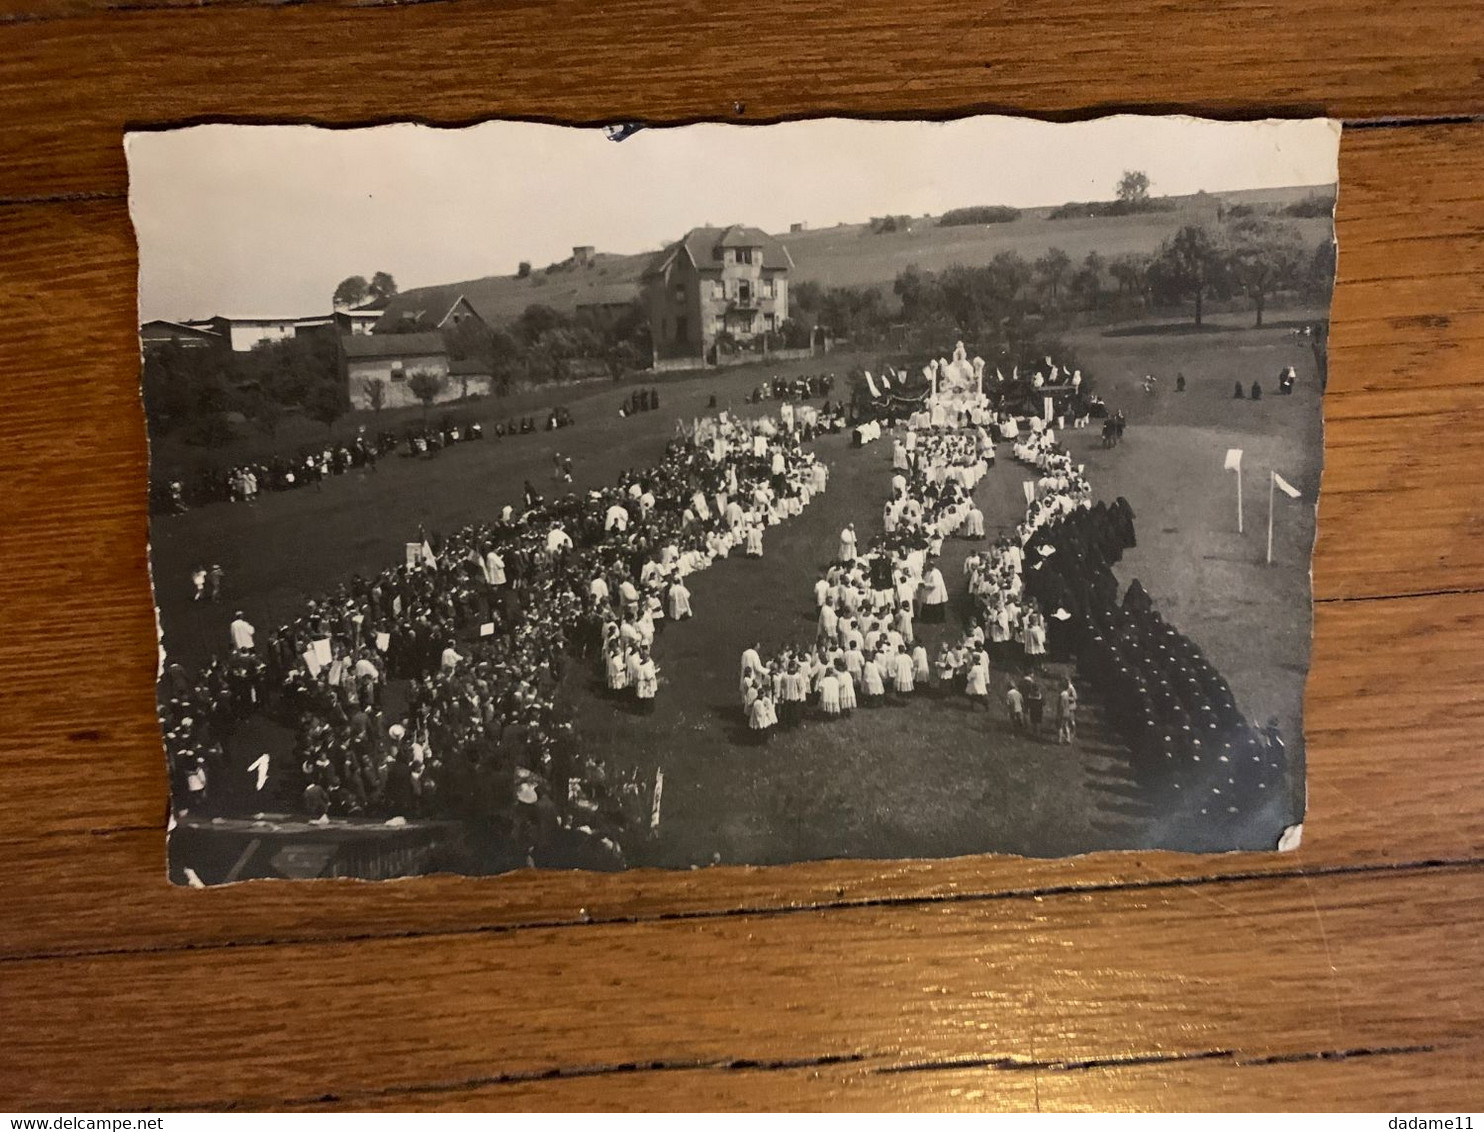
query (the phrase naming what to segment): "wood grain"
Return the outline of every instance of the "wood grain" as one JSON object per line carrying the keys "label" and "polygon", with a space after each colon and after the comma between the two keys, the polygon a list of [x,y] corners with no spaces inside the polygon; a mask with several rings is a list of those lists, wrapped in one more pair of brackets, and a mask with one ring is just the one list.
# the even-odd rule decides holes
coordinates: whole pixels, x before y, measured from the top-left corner
{"label": "wood grain", "polygon": [[509,1110],[588,1111],[751,1110],[766,1096],[769,1109],[795,1111],[1116,1111],[1463,1111],[1479,1102],[1479,1068],[1484,1052],[1476,1042],[1436,1048],[1410,1047],[1364,1051],[1326,1051],[1298,1057],[1248,1058],[1222,1049],[1186,1057],[1131,1058],[1127,1062],[985,1064],[904,1068],[860,1063],[660,1069],[591,1074],[326,1098],[286,1108],[298,1111],[430,1111]]}
{"label": "wood grain", "polygon": [[[77,1108],[254,1104],[547,1074],[565,1068],[616,1073],[631,1065],[695,1067],[747,1060],[775,1064],[834,1058],[891,1067],[1180,1057],[1230,1050],[1247,1059],[1399,1047],[1446,1047],[1475,1039],[1484,985],[1478,942],[1484,930],[1484,871],[1469,869],[1314,883],[1260,880],[1227,887],[1069,895],[1022,903],[841,910],[796,916],[745,915],[701,923],[631,924],[475,938],[280,945],[209,952],[12,962],[4,972],[7,994],[17,1001],[47,1002],[47,1023],[10,1034],[2,1084],[10,1104]],[[99,1063],[110,1067],[106,1085],[86,1071]],[[208,1002],[182,1020],[182,1005]]]}
{"label": "wood grain", "polygon": [[[1484,451],[1475,426],[1484,397],[1484,26],[1467,0],[1401,5],[1332,0],[1282,8],[1259,0],[917,4],[815,0],[773,13],[752,4],[438,2],[379,6],[137,0],[0,0],[0,292],[13,316],[0,323],[0,564],[0,774],[8,804],[0,809],[0,1010],[8,1022],[0,1107],[572,1108],[1461,1109],[1480,1107],[1484,803],[1478,756],[1484,671]],[[1233,115],[1311,113],[1439,118],[1347,131],[1343,147],[1325,473],[1315,565],[1316,641],[1307,703],[1310,812],[1299,852],[1215,857],[1144,853],[1056,861],[834,862],[779,868],[350,883],[254,884],[196,893],[164,884],[165,782],[152,710],[153,648],[144,502],[147,455],[137,391],[134,259],[121,140],[124,127],[212,119],[353,123],[407,116],[450,125],[499,115],[592,122],[1017,111],[1072,118],[1123,106]]]}
{"label": "wood grain", "polygon": [[[947,901],[1008,895],[1026,899],[1070,888],[1165,886],[1189,878],[1387,868],[1422,861],[1484,860],[1484,809],[1477,804],[1477,737],[1484,729],[1484,704],[1474,691],[1480,680],[1484,594],[1331,604],[1319,609],[1314,673],[1307,704],[1310,811],[1300,852],[1209,857],[1166,853],[1102,854],[1051,862],[980,856],[940,862],[838,862],[775,868],[723,868],[677,873],[643,870],[618,875],[521,873],[490,881],[448,877],[387,885],[331,881],[301,885],[257,883],[203,892],[165,887],[163,832],[155,825],[105,834],[76,832],[26,840],[16,834],[0,858],[0,887],[10,898],[0,956],[87,954],[276,940],[506,932],[519,928],[681,917],[706,918],[733,911]],[[63,805],[66,775],[18,775],[19,784],[41,810]],[[140,774],[160,814],[166,805],[165,785]],[[109,749],[111,743],[71,743],[76,760]]]}
{"label": "wood grain", "polygon": [[[1484,112],[1484,27],[1471,0],[1436,0],[1410,5],[1328,0],[1292,6],[1240,0],[1181,6],[1163,0],[1136,0],[1113,8],[1093,0],[968,5],[939,0],[905,6],[890,0],[818,0],[773,11],[747,0],[676,6],[647,0],[491,3],[466,0],[353,9],[337,5],[114,8],[107,0],[6,0],[14,22],[0,28],[0,88],[8,93],[0,150],[15,157],[0,169],[0,199],[71,193],[117,193],[122,186],[122,127],[211,119],[363,123],[401,117],[454,125],[495,115],[588,122],[638,119],[667,123],[703,117],[750,121],[827,112],[879,115],[999,110],[1063,116],[1130,107],[1196,110],[1224,117],[1324,112],[1349,118]],[[811,94],[801,103],[800,78]]]}

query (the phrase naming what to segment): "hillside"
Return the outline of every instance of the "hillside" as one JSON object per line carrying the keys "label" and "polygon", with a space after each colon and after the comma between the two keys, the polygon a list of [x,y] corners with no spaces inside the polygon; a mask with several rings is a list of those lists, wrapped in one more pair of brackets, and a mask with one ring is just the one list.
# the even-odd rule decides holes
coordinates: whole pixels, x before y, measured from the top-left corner
{"label": "hillside", "polygon": [[[1320,190],[1307,186],[1175,197],[1175,211],[1131,216],[1050,220],[1054,206],[1023,210],[1019,219],[1003,224],[938,227],[936,216],[914,220],[906,230],[874,235],[869,223],[844,224],[779,236],[794,259],[793,281],[830,285],[887,286],[909,265],[935,271],[956,264],[981,264],[1004,250],[1032,260],[1056,246],[1077,261],[1093,250],[1108,258],[1128,252],[1150,253],[1183,224],[1215,219],[1217,204],[1286,205]],[[628,255],[598,254],[586,265],[570,261],[538,269],[525,279],[504,275],[409,290],[392,300],[378,330],[393,329],[408,311],[436,323],[462,295],[486,323],[498,326],[512,321],[535,302],[569,313],[585,303],[621,303],[638,294],[639,278],[653,252]],[[1322,217],[1294,221],[1308,243],[1316,243],[1331,231],[1331,220]]]}

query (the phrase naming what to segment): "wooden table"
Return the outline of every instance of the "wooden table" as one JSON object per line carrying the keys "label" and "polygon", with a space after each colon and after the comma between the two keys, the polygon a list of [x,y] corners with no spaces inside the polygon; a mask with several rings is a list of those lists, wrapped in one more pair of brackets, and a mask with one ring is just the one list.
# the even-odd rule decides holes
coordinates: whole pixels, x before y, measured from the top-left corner
{"label": "wooden table", "polygon": [[[0,28],[0,287],[8,303],[0,340],[0,610],[0,784],[1,1109],[459,1107],[1480,1108],[1484,1035],[1484,794],[1479,753],[1484,714],[1484,324],[1484,26],[1475,0],[1316,0],[1289,6],[1250,0],[1005,0],[992,4],[874,0],[552,3],[446,0],[401,6],[85,0],[3,0]],[[146,561],[146,447],[138,397],[135,274],[121,136],[124,126],[213,119],[363,123],[396,116],[454,123],[507,115],[582,122],[1005,110],[1068,118],[1111,108],[1345,116],[1325,478],[1315,570],[1316,654],[1308,698],[1310,819],[1300,852],[1211,858],[1146,853],[1036,862],[992,858],[611,876],[555,875],[384,884],[265,884],[202,892],[168,888],[162,860],[166,783],[152,707],[155,654]]]}

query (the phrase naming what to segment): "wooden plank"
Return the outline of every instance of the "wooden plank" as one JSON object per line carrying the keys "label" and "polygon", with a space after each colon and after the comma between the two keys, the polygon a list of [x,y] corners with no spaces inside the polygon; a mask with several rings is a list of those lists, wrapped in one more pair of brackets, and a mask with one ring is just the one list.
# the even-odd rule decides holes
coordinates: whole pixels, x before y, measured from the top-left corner
{"label": "wooden plank", "polygon": [[14,1108],[252,1105],[577,1069],[862,1057],[908,1064],[1010,1059],[1051,1062],[1236,1053],[1246,1060],[1365,1048],[1444,1046],[1477,1039],[1484,975],[1477,944],[1484,927],[1484,868],[1407,876],[1249,882],[1212,892],[1205,886],[1064,896],[1035,902],[848,910],[792,916],[749,916],[702,923],[633,924],[493,937],[397,940],[9,963],[5,975],[7,1005],[19,1017],[44,1017],[47,1024],[14,1027],[0,1071],[0,1095]]}
{"label": "wooden plank", "polygon": [[[349,882],[257,883],[203,892],[171,888],[164,880],[164,832],[156,826],[105,835],[79,833],[27,838],[20,829],[0,853],[0,889],[7,893],[7,925],[0,956],[210,946],[252,941],[470,932],[498,933],[520,926],[712,915],[735,911],[1036,893],[1072,887],[1158,884],[1181,878],[1393,865],[1411,861],[1471,859],[1484,855],[1484,810],[1469,801],[1477,795],[1477,737],[1484,728],[1484,701],[1474,693],[1481,680],[1484,594],[1390,601],[1336,603],[1319,608],[1314,672],[1308,700],[1309,803],[1304,845],[1297,853],[1202,856],[1155,853],[1101,854],[1053,862],[978,856],[939,862],[839,862],[764,869],[726,868],[674,873],[644,870],[621,875],[524,872],[489,881],[443,877],[386,885]],[[21,815],[61,811],[69,800],[69,784],[79,776],[64,764],[110,760],[111,736],[100,743],[57,744],[73,751],[30,770],[18,755],[7,763],[12,799]],[[137,780],[146,800],[141,812],[163,813],[166,783],[142,765],[135,776],[110,779],[113,790]]]}
{"label": "wooden plank", "polygon": [[354,1095],[287,1107],[294,1111],[592,1111],[887,1111],[920,1112],[1365,1111],[1369,1112],[1472,1111],[1480,1106],[1479,1066],[1484,1057],[1484,1043],[1468,1040],[1441,1048],[1316,1053],[1293,1059],[1246,1059],[1220,1051],[1194,1058],[1159,1058],[1137,1064],[1048,1065],[1044,1063],[923,1067],[904,1072],[889,1064],[863,1062],[777,1067],[736,1066],[604,1073]]}
{"label": "wooden plank", "polygon": [[14,156],[0,172],[0,198],[118,191],[123,182],[119,140],[124,124],[208,119],[367,122],[394,116],[451,125],[498,115],[587,122],[635,119],[669,122],[705,117],[752,121],[799,114],[798,75],[808,75],[811,109],[859,114],[958,113],[974,108],[1052,115],[1084,115],[1088,108],[1168,108],[1227,116],[1329,112],[1341,117],[1461,115],[1484,111],[1484,31],[1471,0],[1432,0],[1408,6],[1350,0],[1317,0],[1300,8],[1227,0],[1181,9],[1159,0],[1135,0],[1114,10],[1092,0],[1063,0],[993,9],[941,1],[904,7],[889,0],[823,0],[789,7],[786,19],[771,19],[747,0],[720,0],[682,20],[658,0],[492,4],[467,1],[358,8],[313,4],[105,10],[111,0],[6,0],[11,23],[0,25],[0,151]]}

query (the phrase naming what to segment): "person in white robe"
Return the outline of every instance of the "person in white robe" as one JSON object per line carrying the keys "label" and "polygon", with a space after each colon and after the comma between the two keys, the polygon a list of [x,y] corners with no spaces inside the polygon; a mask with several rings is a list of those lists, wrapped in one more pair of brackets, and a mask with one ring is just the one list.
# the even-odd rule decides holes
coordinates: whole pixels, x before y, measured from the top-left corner
{"label": "person in white robe", "polygon": [[746,545],[745,552],[748,557],[759,558],[763,556],[763,526],[759,523],[755,523],[746,530]]}
{"label": "person in white robe", "polygon": [[240,652],[251,652],[254,646],[255,629],[245,618],[241,611],[237,611],[234,618],[229,627],[229,634],[233,649]]}
{"label": "person in white robe", "polygon": [[607,654],[605,664],[607,686],[611,691],[620,692],[628,688],[628,680],[626,659],[622,647],[613,647]]}
{"label": "person in white robe", "polygon": [[496,587],[505,585],[507,580],[503,557],[496,550],[490,550],[485,557],[485,573],[490,585]]}
{"label": "person in white robe", "polygon": [[850,523],[841,531],[837,553],[837,560],[845,562],[852,562],[856,556],[857,538],[853,523]]}
{"label": "person in white robe", "polygon": [[858,707],[854,680],[843,659],[838,659],[835,664],[835,676],[838,686],[838,694],[840,710],[843,714],[848,714]]}
{"label": "person in white robe", "polygon": [[636,669],[635,688],[636,697],[646,710],[651,710],[657,693],[659,669],[646,649],[641,651]]}
{"label": "person in white robe", "polygon": [[963,525],[963,533],[965,538],[977,540],[985,537],[984,517],[982,512],[976,504],[971,503],[966,514]]}
{"label": "person in white robe", "polygon": [[839,716],[841,709],[840,684],[835,672],[833,668],[825,670],[819,681],[820,707],[827,716]]}
{"label": "person in white robe", "polygon": [[747,686],[749,675],[756,676],[764,670],[758,646],[755,642],[754,644],[743,651],[740,666],[740,680],[739,687],[743,689]]}
{"label": "person in white robe", "polygon": [[892,663],[892,673],[895,690],[898,694],[906,694],[914,691],[914,667],[911,655],[905,652],[899,652]]}
{"label": "person in white robe", "polygon": [[865,658],[861,672],[861,681],[863,692],[867,706],[873,706],[879,703],[886,692],[882,675],[881,664],[873,653]]}
{"label": "person in white robe", "polygon": [[942,572],[934,562],[925,572],[921,586],[922,618],[927,623],[941,623],[945,618],[948,597],[948,593]]}
{"label": "person in white robe", "polygon": [[913,646],[910,654],[913,671],[914,682],[925,683],[929,680],[930,672],[928,655],[924,644],[918,643]]}
{"label": "person in white robe", "polygon": [[693,614],[690,600],[691,592],[678,578],[671,585],[668,592],[669,616],[671,620],[678,621],[690,618]]}
{"label": "person in white robe", "polygon": [[969,668],[966,677],[966,691],[971,704],[982,704],[986,710],[990,710],[989,687],[989,668],[987,654],[981,651]]}
{"label": "person in white robe", "polygon": [[833,599],[827,599],[825,604],[819,608],[819,613],[817,624],[816,641],[820,643],[832,643],[837,639],[839,616],[834,606]]}

